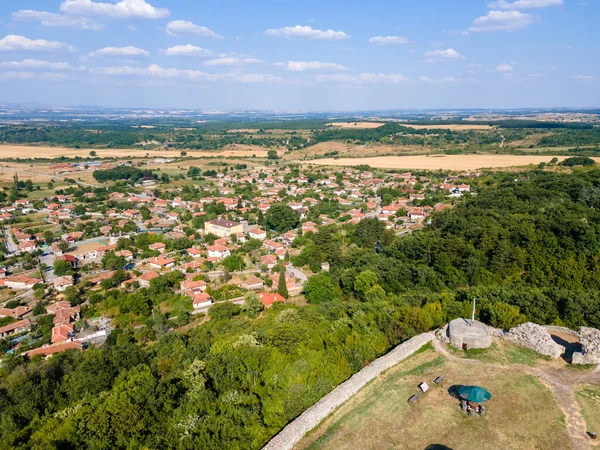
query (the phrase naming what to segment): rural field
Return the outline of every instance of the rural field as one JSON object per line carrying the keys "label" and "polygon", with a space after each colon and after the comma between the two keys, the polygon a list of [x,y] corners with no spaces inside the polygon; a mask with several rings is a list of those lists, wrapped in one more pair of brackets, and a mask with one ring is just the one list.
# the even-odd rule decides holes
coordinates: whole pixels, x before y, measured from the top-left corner
{"label": "rural field", "polygon": [[[82,148],[78,149],[62,147],[38,146],[4,145],[0,145],[0,158],[57,158],[62,156],[69,157],[88,157],[91,151],[95,151],[98,158],[145,157],[147,153],[152,157],[179,157],[181,150],[175,150],[161,149],[157,150],[139,149],[102,149]],[[188,156],[197,157],[214,157],[218,156],[227,157],[250,157],[254,155],[257,157],[267,157],[267,150],[259,147],[245,146],[237,146],[231,149],[227,149],[220,151],[206,151],[186,150]]]}
{"label": "rural field", "polygon": [[437,129],[443,130],[462,131],[467,131],[471,130],[476,131],[488,131],[496,128],[489,125],[465,124],[458,124],[436,125],[419,125],[408,123],[398,123],[400,125],[412,128],[417,130],[424,129],[436,130]]}
{"label": "rural field", "polygon": [[335,128],[350,129],[371,129],[378,128],[386,124],[383,122],[335,122],[327,125]]}
{"label": "rural field", "polygon": [[[472,361],[463,361],[456,357],[442,355],[430,346],[382,375],[337,410],[299,443],[295,449],[343,449],[358,448],[381,449],[471,449],[475,448],[498,449],[565,449],[571,446],[569,434],[564,415],[551,390],[531,374],[511,368],[510,364],[522,363],[523,359],[535,364],[528,350],[514,347],[507,352],[497,347],[492,349],[493,357],[503,359],[502,363],[487,364],[483,367]],[[449,394],[449,388],[460,385],[479,385],[491,392],[493,398],[487,404],[485,417],[469,417],[461,411],[458,400]],[[431,387],[427,394],[419,394],[419,400],[412,406],[406,400],[418,391],[417,385],[426,380]],[[438,376],[444,376],[443,382],[436,386],[431,381]],[[551,365],[555,363],[541,360],[540,364]]]}
{"label": "rural field", "polygon": [[[329,158],[309,161],[313,164],[328,166],[347,166],[368,165],[375,168],[398,169],[443,170],[475,170],[485,168],[503,168],[551,162],[553,156],[520,155],[417,155],[415,156],[390,156],[355,158]],[[559,161],[565,160],[566,156],[557,156]],[[600,158],[593,158],[598,162]]]}

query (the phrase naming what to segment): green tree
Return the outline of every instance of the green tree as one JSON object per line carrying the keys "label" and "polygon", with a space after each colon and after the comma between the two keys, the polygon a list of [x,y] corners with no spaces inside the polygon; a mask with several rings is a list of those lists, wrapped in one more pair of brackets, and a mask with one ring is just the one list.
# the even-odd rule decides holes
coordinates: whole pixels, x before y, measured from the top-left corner
{"label": "green tree", "polygon": [[233,318],[235,316],[240,314],[241,310],[239,306],[228,301],[223,301],[225,302],[218,303],[212,306],[209,310],[209,315],[211,319],[216,320],[224,320]]}
{"label": "green tree", "polygon": [[367,292],[371,289],[378,284],[378,280],[377,276],[372,270],[367,270],[362,272],[355,278],[354,285],[354,290],[364,299]]}
{"label": "green tree", "polygon": [[280,270],[278,282],[277,293],[279,294],[286,299],[289,297],[287,286],[285,273],[285,269],[283,268]]}
{"label": "green tree", "polygon": [[330,277],[325,274],[317,274],[308,279],[304,286],[304,294],[307,301],[312,304],[318,304],[333,301],[339,299],[341,292],[338,286],[336,286]]}
{"label": "green tree", "polygon": [[74,272],[73,268],[70,262],[63,260],[57,260],[54,264],[53,270],[56,276],[72,275]]}
{"label": "green tree", "polygon": [[229,271],[229,272],[233,272],[242,270],[245,266],[244,260],[242,256],[236,253],[229,256],[223,259],[222,263],[225,269]]}
{"label": "green tree", "polygon": [[249,291],[244,296],[244,303],[242,308],[246,313],[249,317],[254,318],[258,317],[258,315],[264,310],[264,305],[255,292]]}
{"label": "green tree", "polygon": [[58,247],[62,252],[66,252],[69,250],[70,246],[71,245],[67,242],[63,240],[62,240],[58,242]]}
{"label": "green tree", "polygon": [[271,160],[275,160],[279,159],[276,150],[268,150],[268,159]]}
{"label": "green tree", "polygon": [[281,204],[275,204],[268,210],[265,219],[265,225],[267,228],[274,229],[279,232],[283,233],[297,227],[300,220],[300,214],[287,205]]}
{"label": "green tree", "polygon": [[124,256],[117,256],[114,251],[110,251],[103,256],[102,261],[102,265],[104,269],[111,270],[122,269],[126,265],[126,261]]}

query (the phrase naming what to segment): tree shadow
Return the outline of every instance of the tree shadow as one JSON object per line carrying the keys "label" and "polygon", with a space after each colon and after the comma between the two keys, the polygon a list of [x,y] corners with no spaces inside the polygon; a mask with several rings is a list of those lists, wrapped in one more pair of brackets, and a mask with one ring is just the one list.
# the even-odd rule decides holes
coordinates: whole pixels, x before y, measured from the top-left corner
{"label": "tree shadow", "polygon": [[551,334],[551,337],[554,342],[564,347],[565,347],[565,353],[560,357],[565,361],[570,364],[572,363],[573,354],[578,352],[582,352],[583,350],[582,344],[579,342],[570,342],[558,336]]}
{"label": "tree shadow", "polygon": [[424,450],[453,450],[453,449],[445,445],[441,444],[430,444],[432,445],[428,445]]}

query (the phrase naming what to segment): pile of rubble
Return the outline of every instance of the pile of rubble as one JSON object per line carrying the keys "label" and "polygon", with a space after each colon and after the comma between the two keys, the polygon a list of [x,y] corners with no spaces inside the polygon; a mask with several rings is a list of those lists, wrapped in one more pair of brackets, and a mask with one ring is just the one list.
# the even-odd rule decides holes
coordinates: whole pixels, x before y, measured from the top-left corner
{"label": "pile of rubble", "polygon": [[535,351],[543,355],[556,359],[560,357],[565,351],[565,347],[558,344],[553,340],[549,332],[542,326],[528,322],[511,329],[505,336],[507,340]]}
{"label": "pile of rubble", "polygon": [[580,327],[578,333],[580,342],[582,346],[582,352],[577,352],[573,353],[572,364],[600,364],[600,330],[587,327]]}

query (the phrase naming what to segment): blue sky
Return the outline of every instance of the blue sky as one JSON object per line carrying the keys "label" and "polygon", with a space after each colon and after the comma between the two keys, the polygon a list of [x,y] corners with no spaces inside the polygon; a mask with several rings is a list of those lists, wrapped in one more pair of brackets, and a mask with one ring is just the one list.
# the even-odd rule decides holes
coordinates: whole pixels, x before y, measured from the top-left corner
{"label": "blue sky", "polygon": [[600,106],[600,38],[597,24],[600,17],[600,0],[373,0],[369,2],[352,0],[254,1],[223,0],[216,2],[187,0],[5,0],[0,3],[0,102],[35,103],[55,105],[92,105],[153,108],[322,110],[334,111],[376,109],[437,108],[596,107]]}

